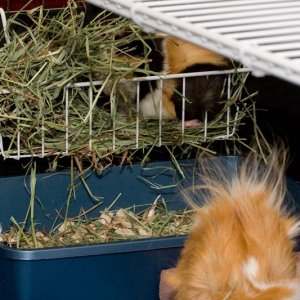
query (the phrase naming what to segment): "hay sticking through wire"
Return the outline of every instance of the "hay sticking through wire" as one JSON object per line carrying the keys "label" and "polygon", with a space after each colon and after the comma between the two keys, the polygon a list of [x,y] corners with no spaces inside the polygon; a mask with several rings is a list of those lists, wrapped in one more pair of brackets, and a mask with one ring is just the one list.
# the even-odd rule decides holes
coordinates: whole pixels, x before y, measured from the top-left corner
{"label": "hay sticking through wire", "polygon": [[23,248],[37,248],[58,247],[82,244],[94,244],[120,241],[162,237],[179,236],[187,234],[193,222],[193,211],[187,209],[175,211],[169,210],[163,199],[156,199],[153,204],[149,205],[143,210],[138,212],[133,208],[125,208],[114,211],[106,210],[101,211],[98,218],[90,219],[85,218],[86,211],[73,219],[65,219],[64,222],[57,226],[49,233],[44,232],[39,230],[32,234],[32,230],[25,232],[18,223],[13,222],[15,226],[12,226],[8,232],[5,232],[0,235],[1,241],[10,247]]}
{"label": "hay sticking through wire", "polygon": [[[0,80],[2,93],[0,106],[1,134],[9,139],[11,144],[7,151],[15,147],[18,132],[21,136],[21,149],[29,153],[41,152],[42,137],[46,141],[45,148],[46,153],[53,151],[61,151],[66,147],[59,142],[65,140],[65,132],[70,129],[75,136],[83,130],[86,121],[82,115],[86,116],[89,112],[89,108],[81,98],[72,99],[70,106],[71,112],[69,116],[70,124],[66,124],[66,107],[64,101],[64,88],[71,82],[97,80],[114,84],[138,68],[147,58],[147,52],[145,58],[137,59],[133,67],[127,60],[131,57],[127,53],[126,47],[128,43],[142,38],[139,33],[141,29],[131,22],[120,17],[116,17],[106,12],[101,13],[85,26],[85,12],[78,8],[75,2],[70,1],[67,7],[58,12],[54,17],[41,7],[24,13],[34,25],[30,27],[23,25],[16,17],[8,20],[7,30],[11,38],[11,42],[0,49]],[[108,119],[108,114],[101,114],[98,109],[99,117],[103,122]],[[121,52],[125,59],[121,59],[115,54]],[[15,30],[16,26],[22,28],[21,32]],[[126,32],[125,37],[121,37],[122,32]],[[110,121],[106,127],[110,127]],[[79,145],[78,150],[83,146]]]}
{"label": "hay sticking through wire", "polygon": [[[2,153],[5,157],[11,156],[34,155],[46,156],[54,154],[73,155],[93,155],[100,158],[123,153],[129,150],[143,149],[153,145],[184,145],[202,148],[202,144],[220,139],[240,140],[236,130],[242,122],[252,111],[240,97],[246,74],[234,74],[230,104],[236,109],[237,104],[241,105],[238,114],[227,121],[224,111],[204,129],[204,126],[182,130],[177,121],[164,121],[161,128],[156,120],[138,119],[135,113],[124,115],[116,113],[117,111],[114,95],[121,81],[132,77],[134,72],[145,75],[159,75],[147,70],[148,57],[151,50],[147,44],[147,39],[154,37],[145,34],[137,25],[123,18],[114,16],[104,11],[89,23],[85,25],[85,8],[79,10],[75,2],[70,1],[67,7],[53,16],[41,7],[32,10],[25,13],[32,23],[30,27],[23,25],[16,17],[9,20],[7,29],[11,42],[0,49],[0,114],[0,133],[5,143]],[[133,41],[141,41],[144,46],[144,56],[138,59],[133,57],[128,46]],[[112,92],[109,97],[111,111],[100,109],[98,104],[108,91]],[[77,82],[90,82],[93,93],[91,100],[89,88],[69,85]],[[227,127],[232,134],[224,136]],[[21,32],[14,30],[17,25]],[[102,82],[97,85],[94,80]]]}

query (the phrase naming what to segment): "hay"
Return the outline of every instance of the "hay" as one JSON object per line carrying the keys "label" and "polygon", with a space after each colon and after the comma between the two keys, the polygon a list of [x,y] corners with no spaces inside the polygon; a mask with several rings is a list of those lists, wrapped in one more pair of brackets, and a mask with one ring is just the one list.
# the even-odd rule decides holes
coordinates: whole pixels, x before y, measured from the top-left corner
{"label": "hay", "polygon": [[[114,211],[105,209],[101,211],[98,218],[90,219],[85,218],[85,215],[91,210],[83,212],[78,216],[71,219],[66,219],[51,231],[47,232],[39,230],[35,231],[32,225],[30,231],[26,231],[12,218],[12,225],[9,231],[0,234],[0,238],[3,243],[10,247],[30,249],[35,248],[60,247],[82,244],[95,244],[128,240],[133,240],[162,237],[172,237],[186,235],[193,223],[193,211],[185,209],[176,211],[168,209],[166,204],[163,199],[157,199],[150,205],[144,205],[146,209],[136,211],[136,207],[132,208],[125,208]],[[98,208],[100,204],[98,204],[90,210]]]}
{"label": "hay", "polygon": [[[252,114],[252,104],[246,106],[246,100],[241,98],[244,82],[247,74],[233,74],[231,97],[229,103],[235,112],[237,104],[240,108],[239,113],[226,120],[225,110],[207,125],[183,130],[177,121],[159,121],[140,118],[134,113],[127,115],[117,114],[113,96],[122,80],[132,77],[134,72],[147,76],[158,75],[146,69],[148,57],[151,50],[146,42],[151,36],[146,34],[135,24],[123,18],[114,16],[104,11],[89,23],[85,24],[85,8],[78,9],[76,2],[70,1],[67,7],[61,10],[54,16],[50,16],[49,12],[40,7],[25,13],[34,25],[28,27],[20,23],[16,17],[9,19],[7,29],[11,42],[0,49],[0,88],[2,92],[0,99],[0,132],[5,144],[1,150],[3,157],[18,157],[36,155],[41,156],[58,155],[91,156],[100,160],[109,156],[148,148],[154,145],[167,145],[202,149],[205,144],[218,140],[244,141],[238,135],[237,128],[242,124],[242,120]],[[127,45],[134,40],[144,43],[144,57],[137,59],[132,57]],[[97,105],[106,90],[110,90],[111,111],[103,110]],[[81,86],[71,84],[85,81],[91,85],[91,89]],[[22,32],[14,30],[15,26],[22,27]],[[232,135],[224,134],[228,128]],[[89,96],[90,91],[94,92],[91,100]]]}
{"label": "hay", "polygon": [[[66,147],[63,143],[67,129],[71,132],[70,140],[85,128],[85,117],[89,112],[89,108],[85,101],[82,97],[75,95],[70,102],[69,124],[66,124],[65,100],[64,89],[69,82],[89,81],[93,78],[105,82],[116,82],[130,74],[146,61],[147,54],[135,63],[134,67],[125,60],[120,60],[115,54],[120,51],[124,57],[128,56],[125,49],[127,44],[132,41],[141,39],[139,28],[128,20],[110,15],[106,12],[101,13],[87,25],[84,24],[85,12],[78,8],[75,2],[70,1],[68,6],[57,13],[54,17],[41,7],[24,13],[34,25],[27,27],[18,21],[17,16],[9,20],[7,29],[11,42],[0,49],[0,87],[2,91],[0,107],[1,133],[3,137],[7,137],[10,143],[5,154],[9,155],[11,149],[16,148],[18,134],[20,136],[21,150],[30,154],[41,152],[42,139],[45,143],[45,153],[60,152]],[[96,108],[94,112],[103,123],[110,116]],[[22,28],[21,33],[13,29],[17,26]],[[116,36],[126,31],[125,38]],[[83,145],[78,145],[75,151],[80,151]],[[109,121],[103,130],[110,128]]]}

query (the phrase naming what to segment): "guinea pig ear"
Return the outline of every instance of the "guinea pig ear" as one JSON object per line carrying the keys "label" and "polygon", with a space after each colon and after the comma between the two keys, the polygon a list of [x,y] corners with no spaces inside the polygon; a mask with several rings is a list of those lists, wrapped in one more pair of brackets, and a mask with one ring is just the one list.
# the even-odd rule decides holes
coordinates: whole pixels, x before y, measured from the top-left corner
{"label": "guinea pig ear", "polygon": [[175,298],[176,290],[179,285],[179,279],[177,276],[176,268],[170,268],[172,269],[163,270],[160,275],[159,300],[172,300]]}

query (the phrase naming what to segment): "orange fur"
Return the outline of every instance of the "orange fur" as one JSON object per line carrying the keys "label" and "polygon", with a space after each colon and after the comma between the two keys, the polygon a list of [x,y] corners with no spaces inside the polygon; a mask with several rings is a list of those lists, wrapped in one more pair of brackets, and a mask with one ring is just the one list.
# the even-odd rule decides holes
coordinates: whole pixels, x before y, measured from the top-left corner
{"label": "orange fur", "polygon": [[228,63],[225,58],[218,54],[206,49],[202,48],[179,39],[175,37],[170,36],[165,39],[163,47],[165,55],[164,68],[165,73],[170,74],[174,74],[179,73],[187,67],[197,64],[211,64],[219,66],[226,66]]}
{"label": "orange fur", "polygon": [[186,242],[176,269],[166,280],[175,288],[177,300],[295,300],[300,299],[300,281],[296,274],[296,256],[294,252],[295,241],[293,239],[299,232],[299,222],[297,218],[288,213],[283,204],[283,200],[286,193],[284,177],[284,152],[274,150],[269,162],[269,166],[264,168],[257,158],[251,154],[229,180],[226,171],[216,164],[208,164],[203,175],[203,183],[200,187],[209,192],[209,198],[202,207],[191,203],[196,209],[196,221]]}
{"label": "orange fur", "polygon": [[167,117],[164,118],[168,119],[175,119],[176,117],[175,105],[174,104],[171,100],[171,97],[174,92],[176,85],[176,80],[174,79],[170,79],[163,82],[163,94],[162,92],[163,97],[162,99],[164,108],[167,113]]}

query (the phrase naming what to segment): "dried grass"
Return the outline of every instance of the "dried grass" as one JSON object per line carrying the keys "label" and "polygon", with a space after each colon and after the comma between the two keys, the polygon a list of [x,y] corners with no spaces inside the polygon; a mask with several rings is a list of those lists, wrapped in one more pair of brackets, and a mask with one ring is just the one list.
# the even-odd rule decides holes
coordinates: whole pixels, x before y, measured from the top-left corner
{"label": "dried grass", "polygon": [[[179,236],[187,234],[189,229],[193,223],[193,212],[187,209],[175,211],[176,210],[169,210],[163,199],[157,199],[150,205],[144,205],[145,209],[136,211],[136,207],[132,208],[125,208],[115,211],[106,209],[101,211],[98,218],[90,219],[85,218],[86,212],[81,213],[80,215],[71,219],[64,219],[64,221],[49,232],[38,231],[34,231],[34,226],[31,226],[31,230],[26,231],[18,224],[13,220],[14,226],[11,227],[9,231],[1,234],[1,241],[10,247],[25,248],[25,249],[69,246],[81,244],[95,244],[120,241],[162,237]],[[96,204],[92,209],[98,208],[100,204]]]}
{"label": "dried grass", "polygon": [[[4,149],[0,149],[5,157],[19,157],[23,155],[32,155],[47,156],[55,154],[60,155],[93,156],[100,159],[117,154],[149,148],[153,145],[162,145],[179,146],[187,149],[191,148],[208,149],[205,145],[216,140],[225,139],[243,142],[243,137],[239,137],[237,130],[230,136],[224,137],[227,128],[231,130],[240,126],[244,118],[252,116],[252,105],[250,99],[240,99],[247,74],[237,73],[232,76],[231,98],[226,105],[235,109],[239,105],[239,113],[227,122],[225,110],[205,127],[190,128],[183,131],[177,121],[164,121],[160,127],[158,120],[138,119],[135,113],[127,115],[116,114],[115,100],[113,96],[122,80],[132,77],[134,72],[149,76],[158,75],[142,67],[147,62],[150,50],[146,40],[154,37],[144,33],[136,24],[123,18],[114,16],[104,11],[89,23],[85,24],[85,10],[79,9],[74,1],[70,1],[67,7],[53,16],[41,7],[32,10],[25,13],[33,24],[30,28],[19,22],[17,16],[9,19],[7,30],[11,41],[0,49],[0,111],[0,133],[4,141]],[[127,45],[133,41],[140,41],[144,46],[144,57],[133,60]],[[110,100],[112,111],[102,110],[98,104],[105,90],[111,90]],[[92,103],[87,88],[69,86],[82,81],[90,82],[93,93]],[[22,29],[21,33],[13,28],[17,26]],[[94,80],[100,81],[101,85],[96,85]],[[70,98],[66,104],[66,95]]]}

